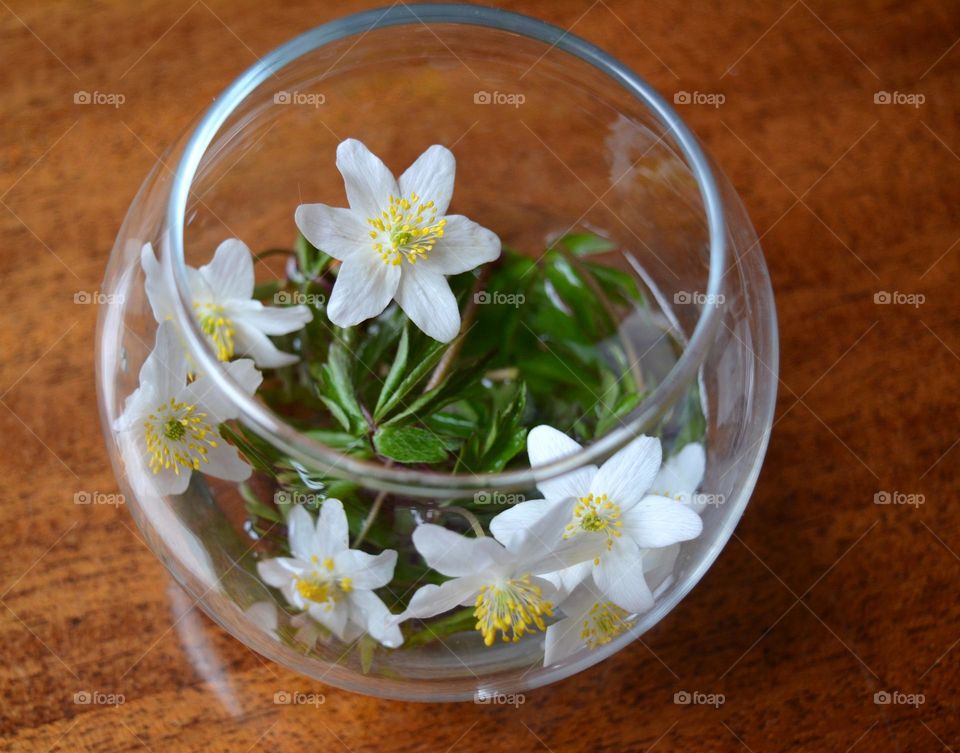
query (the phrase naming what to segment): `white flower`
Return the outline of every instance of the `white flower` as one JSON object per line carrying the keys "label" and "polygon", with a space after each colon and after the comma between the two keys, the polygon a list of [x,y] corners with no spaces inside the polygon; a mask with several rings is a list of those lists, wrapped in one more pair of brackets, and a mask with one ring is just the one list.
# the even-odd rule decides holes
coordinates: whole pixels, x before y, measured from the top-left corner
{"label": "white flower", "polygon": [[698,443],[691,443],[684,446],[681,451],[666,460],[650,488],[650,493],[675,499],[699,513],[706,507],[706,502],[694,494],[702,482],[705,471],[706,459],[704,447]]}
{"label": "white flower", "polygon": [[[154,490],[159,494],[180,494],[186,490],[193,471],[201,471],[208,475],[232,481],[246,480],[251,472],[250,466],[240,458],[236,449],[221,438],[218,428],[222,422],[238,417],[237,411],[215,388],[207,376],[187,383],[188,366],[185,354],[172,322],[162,322],[157,330],[155,346],[141,368],[138,388],[126,400],[123,413],[114,422],[114,430],[121,434],[120,441],[134,448],[127,454],[150,468]],[[254,393],[263,379],[250,359],[241,359],[225,365],[225,370],[249,395]]]}
{"label": "white flower", "polygon": [[[253,261],[249,248],[238,239],[229,239],[219,245],[210,263],[197,269],[186,267],[195,317],[211,344],[219,360],[228,361],[237,356],[250,356],[260,368],[276,368],[297,362],[298,356],[280,351],[270,340],[268,335],[282,335],[297,331],[313,318],[308,306],[266,306],[252,298],[255,282]],[[158,322],[173,318],[173,284],[165,275],[148,242],[141,250],[141,262],[146,278],[145,287],[154,316]]]}
{"label": "white flower", "polygon": [[[598,589],[608,599],[631,614],[645,611],[653,605],[653,597],[644,575],[644,557],[648,550],[661,548],[699,536],[702,528],[700,517],[688,507],[666,497],[646,494],[656,478],[661,462],[660,441],[655,438],[641,436],[609,458],[599,469],[592,465],[537,484],[545,499],[521,503],[503,512],[491,521],[491,532],[507,544],[547,516],[559,516],[568,520],[561,538],[582,540],[593,545],[594,563],[584,563],[553,575],[562,591],[568,593],[591,572]],[[532,468],[578,452],[583,448],[572,439],[549,426],[537,426],[528,435],[528,451]]]}
{"label": "white flower", "polygon": [[495,234],[462,216],[445,214],[454,191],[455,156],[441,145],[431,146],[396,180],[388,168],[359,141],[349,138],[337,147],[337,166],[344,179],[349,208],[335,208],[322,204],[308,204],[297,207],[295,218],[298,228],[311,243],[342,263],[326,310],[331,321],[344,328],[379,315],[393,298],[419,328],[435,339],[447,343],[457,335],[460,325],[459,308],[445,276],[465,272],[499,257],[501,243]]}
{"label": "white flower", "polygon": [[578,586],[563,603],[561,608],[565,617],[551,625],[546,631],[544,665],[551,665],[572,655],[583,648],[594,649],[609,642],[633,626],[637,619],[617,604],[598,596],[596,586],[588,582]]}
{"label": "white flower", "polygon": [[291,510],[288,520],[288,535],[292,556],[270,559],[258,563],[258,572],[265,583],[280,589],[289,604],[304,611],[343,641],[351,641],[367,633],[384,645],[393,648],[402,644],[403,638],[387,607],[373,591],[388,584],[392,578],[397,558],[396,551],[386,550],[376,555],[348,548],[348,523],[340,500],[331,498],[324,501],[315,526],[309,513],[300,505]]}
{"label": "white flower", "polygon": [[552,616],[557,594],[554,584],[539,575],[581,561],[587,554],[576,542],[568,542],[551,550],[543,541],[558,539],[563,528],[548,529],[552,521],[545,519],[541,524],[513,538],[510,549],[491,537],[470,538],[432,524],[420,524],[413,533],[414,546],[431,568],[451,579],[438,586],[432,584],[421,587],[413,596],[406,610],[396,618],[397,622],[413,618],[428,618],[459,606],[475,606],[476,626],[488,646],[492,645],[499,631],[504,641],[517,641],[526,633],[545,629],[544,617]]}

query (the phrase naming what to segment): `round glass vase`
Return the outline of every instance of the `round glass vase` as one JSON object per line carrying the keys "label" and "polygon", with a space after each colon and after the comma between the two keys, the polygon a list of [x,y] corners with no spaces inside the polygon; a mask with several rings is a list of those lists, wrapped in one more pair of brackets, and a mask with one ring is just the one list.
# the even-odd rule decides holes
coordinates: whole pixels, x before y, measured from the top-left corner
{"label": "round glass vase", "polygon": [[[104,280],[96,359],[101,416],[112,462],[132,514],[153,551],[211,618],[252,649],[306,676],[356,692],[407,700],[453,701],[523,691],[564,678],[613,655],[665,617],[704,575],[732,534],[755,484],[771,430],[777,379],[777,329],[771,288],[757,237],[737,197],[675,112],[649,85],[606,53],[568,32],[521,15],[472,5],[400,5],[353,15],[313,29],[272,52],[238,78],[167,152],[144,182],[120,230]],[[545,249],[571,233],[595,233],[611,245],[590,259],[634,280],[643,302],[617,314],[616,329],[647,385],[641,400],[577,453],[531,470],[524,455],[498,473],[444,473],[344,452],[310,434],[240,387],[212,350],[190,308],[188,267],[201,267],[224,238],[240,238],[254,251],[292,246],[294,209],[303,202],[346,203],[333,159],[339,141],[357,137],[394,170],[410,164],[429,144],[442,143],[457,155],[457,183],[452,208],[496,232],[504,244],[541,266]],[[275,475],[256,468],[244,487],[195,472],[184,494],[162,494],[154,486],[148,461],[113,431],[158,333],[146,292],[140,251],[147,242],[157,251],[163,272],[175,290],[174,317],[194,371],[205,375],[218,400],[232,408],[234,437],[245,432],[286,458],[284,468],[322,499],[325,485],[310,480],[335,480],[397,522],[393,541],[381,542],[408,561],[416,558],[409,532],[418,521],[463,527],[459,503],[539,498],[536,484],[605,460],[640,434],[661,437],[665,459],[679,448],[694,411],[707,460],[699,491],[703,533],[673,548],[647,576],[655,590],[655,604],[607,641],[545,665],[542,631],[489,646],[469,628],[391,650],[362,640],[344,643],[328,635],[306,641],[297,629],[297,612],[257,574],[265,542],[251,531],[245,489],[275,492]],[[256,264],[257,282],[269,282],[290,269],[283,255]]]}

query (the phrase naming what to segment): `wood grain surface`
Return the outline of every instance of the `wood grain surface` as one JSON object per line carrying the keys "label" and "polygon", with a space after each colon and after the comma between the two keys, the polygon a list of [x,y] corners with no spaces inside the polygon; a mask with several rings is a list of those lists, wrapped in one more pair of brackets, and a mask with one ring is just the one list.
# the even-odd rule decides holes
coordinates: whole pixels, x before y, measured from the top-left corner
{"label": "wood grain surface", "polygon": [[[960,56],[960,6],[947,2],[778,0],[755,2],[616,0],[516,0],[502,5],[552,21],[612,51],[671,98],[678,91],[724,94],[722,106],[686,105],[680,110],[739,190],[762,238],[777,297],[782,336],[782,382],[772,444],[754,498],[733,539],[702,583],[660,626],[611,661],[527,697],[521,706],[415,705],[369,699],[315,684],[257,657],[198,613],[143,544],[123,507],[74,504],[77,492],[115,492],[96,413],[92,355],[96,305],[76,302],[97,289],[114,236],[137,187],[164,147],[234,76],[269,50],[305,28],[374,3],[199,0],[100,2],[0,0],[0,232],[3,237],[0,382],[0,749],[48,751],[605,751],[930,751],[960,749],[960,505],[957,501],[960,229],[960,131],[956,95]],[[323,692],[326,701],[318,707],[275,705],[276,691]],[[77,91],[123,94],[121,107],[75,104]],[[724,695],[722,706],[674,703],[681,691]],[[923,495],[921,505],[874,504],[878,492]],[[923,103],[876,103],[877,92],[923,95]],[[115,694],[117,706],[77,703],[78,693]],[[880,292],[920,295],[908,303],[877,304]],[[894,703],[874,702],[885,691]]]}

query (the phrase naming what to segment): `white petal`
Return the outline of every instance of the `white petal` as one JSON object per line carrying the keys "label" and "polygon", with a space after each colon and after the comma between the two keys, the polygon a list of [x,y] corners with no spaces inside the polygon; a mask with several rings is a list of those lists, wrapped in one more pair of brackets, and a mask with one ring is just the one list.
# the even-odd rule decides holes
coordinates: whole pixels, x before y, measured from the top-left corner
{"label": "white petal", "polygon": [[425,267],[446,275],[458,274],[475,268],[498,258],[501,251],[501,242],[496,234],[461,215],[447,215],[444,233],[429,252]]}
{"label": "white petal", "polygon": [[170,321],[163,321],[158,328],[154,347],[141,368],[139,376],[140,385],[150,385],[161,402],[165,402],[171,397],[176,396],[186,383],[188,367],[183,347],[174,323]]}
{"label": "white petal", "polygon": [[166,279],[150,243],[145,243],[141,250],[141,265],[145,275],[145,288],[150,306],[156,321],[162,322],[172,315],[173,308],[172,299],[173,294],[172,282]]}
{"label": "white petal", "polygon": [[620,506],[622,511],[626,511],[640,500],[650,487],[660,467],[662,458],[660,440],[654,437],[640,436],[616,453],[602,465],[590,485],[590,492],[597,495],[606,494],[611,501]]}
{"label": "white petal", "polygon": [[350,620],[363,628],[365,632],[384,645],[390,648],[396,648],[403,644],[403,636],[389,609],[377,595],[371,591],[365,590],[358,590],[351,593],[349,597],[350,607]]}
{"label": "white petal", "polygon": [[[577,453],[583,449],[577,442],[565,434],[547,425],[538,425],[529,432],[527,440],[527,449],[532,469]],[[597,465],[586,465],[572,472],[548,480],[538,481],[537,487],[549,500],[558,500],[568,498],[578,498],[587,494],[591,482],[597,471]]]}
{"label": "white petal", "polygon": [[221,302],[232,299],[250,299],[253,294],[255,280],[252,255],[247,245],[237,239],[228,239],[218,246],[210,263],[198,269],[210,289],[215,299]]}
{"label": "white petal", "polygon": [[340,500],[333,498],[328,498],[322,505],[316,528],[318,553],[323,557],[333,557],[342,551],[348,548],[349,531],[347,518]]}
{"label": "white petal", "polygon": [[449,580],[440,585],[429,584],[418,589],[411,599],[407,608],[402,614],[395,617],[393,621],[397,624],[406,620],[416,618],[424,619],[450,610],[462,604],[472,603],[483,582],[482,578],[478,576],[470,576]]}
{"label": "white petal", "polygon": [[491,533],[500,543],[509,548],[518,542],[519,538],[559,502],[544,500],[529,500],[512,506],[497,515],[490,521],[489,528]]}
{"label": "white petal", "polygon": [[295,223],[306,239],[317,248],[334,258],[342,261],[356,253],[368,250],[373,252],[372,243],[369,233],[371,229],[366,222],[365,217],[351,209],[330,207],[324,204],[306,204],[298,206],[295,212]]}
{"label": "white petal", "polygon": [[630,613],[643,613],[653,606],[653,596],[645,580],[643,569],[643,560],[638,548],[630,542],[620,538],[614,545],[612,549],[601,556],[600,563],[594,570],[594,577],[597,587],[605,597]]}
{"label": "white petal", "polygon": [[221,479],[237,482],[244,481],[249,478],[252,472],[252,467],[241,458],[236,448],[220,438],[216,447],[209,447],[206,457],[209,462],[201,464],[200,472]]}
{"label": "white petal", "polygon": [[342,262],[338,273],[327,309],[328,318],[335,324],[341,327],[353,326],[378,315],[384,310],[396,293],[401,277],[400,265],[387,264],[371,249],[368,256],[360,254]]}
{"label": "white petal", "polygon": [[236,323],[241,322],[248,327],[256,329],[268,335],[282,335],[301,330],[304,325],[312,320],[313,316],[311,309],[306,305],[283,306],[265,306],[259,301],[250,300],[237,304],[226,305],[225,314]]}
{"label": "white petal", "polygon": [[424,559],[429,567],[446,576],[455,577],[470,575],[484,570],[506,557],[506,551],[501,544],[489,537],[470,538],[450,531],[440,526],[432,524],[421,524],[413,531],[412,538],[415,548]]}
{"label": "white petal", "polygon": [[350,577],[352,588],[362,590],[379,588],[386,585],[392,580],[397,557],[397,552],[393,550],[386,550],[376,555],[371,554],[358,550],[344,549],[334,557],[336,574],[341,577]]}
{"label": "white petal", "polygon": [[424,332],[432,338],[441,342],[449,342],[457,336],[460,328],[460,315],[456,299],[443,275],[424,269],[416,269],[417,265],[410,265],[404,269],[396,295],[397,302],[410,319]]}
{"label": "white petal", "polygon": [[702,521],[699,515],[688,507],[675,500],[664,497],[649,495],[622,516],[622,533],[644,548],[657,548],[696,538],[702,531]]}
{"label": "white petal", "polygon": [[312,556],[319,554],[315,535],[316,527],[310,513],[300,505],[294,505],[290,511],[287,519],[288,539],[292,553],[299,559],[305,561],[310,561]]}
{"label": "white petal", "polygon": [[706,460],[704,447],[698,443],[689,443],[681,451],[666,460],[651,486],[650,492],[658,495],[670,497],[689,494],[695,491],[699,486],[704,476]]}
{"label": "white petal", "polygon": [[592,574],[594,565],[592,560],[586,560],[580,563],[552,573],[543,574],[541,577],[549,581],[555,586],[561,600],[566,598],[578,586],[588,577]]}
{"label": "white petal", "polygon": [[308,612],[311,617],[332,632],[342,641],[347,641],[347,626],[349,615],[349,606],[345,603],[328,603],[323,604],[309,603]]}
{"label": "white petal", "polygon": [[517,560],[519,568],[535,574],[553,573],[588,560],[593,560],[605,547],[605,537],[594,535],[577,535],[564,539],[565,527],[572,519],[575,500],[568,499],[554,505],[511,544],[510,550]]}
{"label": "white petal", "polygon": [[399,188],[392,174],[379,158],[372,154],[366,146],[356,139],[347,139],[338,145],[336,164],[344,179],[345,187],[350,208],[367,219],[378,216],[382,210],[387,208],[390,195],[398,196]]}
{"label": "white petal", "polygon": [[261,331],[242,322],[235,322],[235,355],[248,357],[261,368],[278,368],[299,362],[299,356],[282,351]]}
{"label": "white petal", "polygon": [[655,598],[663,585],[668,585],[680,548],[679,543],[671,546],[650,550],[644,554],[644,563],[645,579],[649,587],[654,590]]}
{"label": "white petal", "polygon": [[[169,468],[162,468],[156,474],[148,470],[144,473],[144,478],[157,496],[176,495],[184,493],[189,485],[192,471],[181,466],[177,465]],[[144,460],[144,468],[147,468],[147,460]]]}
{"label": "white petal", "polygon": [[583,627],[583,619],[581,614],[577,616],[563,619],[549,626],[546,631],[544,649],[544,665],[548,666],[559,662],[575,654],[585,647],[581,634]]}
{"label": "white petal", "polygon": [[[201,376],[177,392],[178,399],[189,404],[195,404],[201,412],[206,413],[209,421],[216,424],[235,418],[239,415],[239,409],[226,395],[222,393],[209,376]],[[256,369],[251,359],[240,359],[223,364],[224,369],[230,377],[234,379],[246,393],[252,396],[262,381],[262,374]]]}
{"label": "white petal", "polygon": [[453,153],[441,145],[433,145],[420,155],[416,161],[399,178],[399,190],[404,197],[409,197],[411,193],[417,193],[424,202],[433,201],[437,216],[444,216],[452,196],[454,186],[456,163]]}
{"label": "white petal", "polygon": [[257,562],[257,571],[261,579],[270,586],[280,588],[289,584],[302,570],[302,560],[290,558],[273,558]]}

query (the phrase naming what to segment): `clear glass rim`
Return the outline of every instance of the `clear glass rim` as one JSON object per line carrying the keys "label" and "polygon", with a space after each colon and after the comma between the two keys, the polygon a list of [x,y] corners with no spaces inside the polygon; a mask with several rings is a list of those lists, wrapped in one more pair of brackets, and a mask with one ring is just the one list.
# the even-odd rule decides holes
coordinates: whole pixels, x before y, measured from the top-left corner
{"label": "clear glass rim", "polygon": [[709,235],[709,267],[706,294],[716,300],[721,290],[727,252],[725,219],[721,194],[708,161],[694,136],[678,115],[648,83],[608,53],[563,29],[518,13],[470,4],[401,4],[357,13],[322,25],[304,33],[272,51],[238,77],[209,108],[191,134],[174,173],[167,209],[163,264],[171,266],[178,295],[174,297],[174,317],[200,370],[211,378],[215,386],[235,407],[240,421],[295,456],[337,470],[337,475],[387,490],[441,496],[454,492],[532,487],[535,483],[605,459],[649,427],[680,397],[702,363],[721,319],[722,306],[704,306],[683,352],[665,378],[641,404],[635,417],[578,452],[534,469],[520,469],[491,474],[452,474],[392,467],[350,457],[303,434],[245,392],[218,361],[193,316],[184,251],[184,222],[191,185],[208,147],[237,106],[276,71],[316,49],[351,36],[393,26],[436,24],[461,24],[518,34],[568,53],[597,68],[637,98],[672,136],[696,180],[704,205]]}

